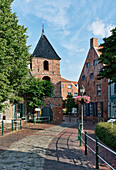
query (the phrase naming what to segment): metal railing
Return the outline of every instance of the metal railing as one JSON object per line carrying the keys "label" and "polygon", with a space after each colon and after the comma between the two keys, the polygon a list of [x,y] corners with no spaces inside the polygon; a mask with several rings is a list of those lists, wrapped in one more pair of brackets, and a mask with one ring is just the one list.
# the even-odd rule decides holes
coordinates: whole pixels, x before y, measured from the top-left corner
{"label": "metal railing", "polygon": [[[0,121],[0,130],[2,134],[3,137],[5,130],[11,130],[13,133],[14,130],[14,126],[16,131],[17,130],[19,129],[22,130],[22,119],[20,118],[15,119],[17,118],[11,119],[13,118],[9,119],[8,119]],[[42,123],[47,121],[49,124],[50,120],[50,117],[45,116],[47,117],[35,117],[34,115],[33,120],[34,125],[37,121]],[[25,125],[27,124],[27,116],[26,116],[24,117],[23,117]]]}
{"label": "metal railing", "polygon": [[[110,164],[99,155],[99,145],[103,147],[115,155],[116,155],[116,152],[110,149],[104,145],[99,142],[98,138],[96,138],[96,140],[91,137],[88,135],[87,134],[86,130],[84,134],[84,131],[83,133],[81,127],[81,123],[79,123],[78,128],[78,139],[80,142],[80,146],[82,146],[82,141],[84,143],[85,147],[85,155],[87,155],[87,148],[91,150],[96,156],[96,169],[99,169],[99,159],[100,159],[106,164],[113,170],[115,170]],[[87,138],[88,138],[94,142],[96,143],[96,151],[93,150],[87,143]],[[82,134],[86,135],[85,136],[85,140],[82,139]]]}
{"label": "metal railing", "polygon": [[[0,121],[0,130],[3,137],[5,130],[11,130],[13,133],[14,130],[14,126],[16,131],[17,130],[19,129],[22,130],[22,120],[19,118],[16,119],[16,118],[12,119],[8,119]],[[27,117],[26,116],[24,121],[26,126],[27,122]]]}

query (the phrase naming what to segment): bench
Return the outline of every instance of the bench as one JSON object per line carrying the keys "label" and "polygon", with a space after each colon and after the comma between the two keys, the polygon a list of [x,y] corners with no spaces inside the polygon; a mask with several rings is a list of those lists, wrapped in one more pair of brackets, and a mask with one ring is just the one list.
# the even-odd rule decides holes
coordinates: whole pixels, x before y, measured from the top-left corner
{"label": "bench", "polygon": [[48,122],[49,124],[50,120],[50,117],[46,116],[47,117],[36,117],[36,123],[42,122],[40,123]]}

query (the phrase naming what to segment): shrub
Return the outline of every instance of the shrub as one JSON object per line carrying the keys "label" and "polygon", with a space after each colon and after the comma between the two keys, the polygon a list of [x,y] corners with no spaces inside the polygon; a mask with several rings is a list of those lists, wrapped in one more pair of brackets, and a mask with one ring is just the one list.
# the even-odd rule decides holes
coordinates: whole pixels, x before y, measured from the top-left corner
{"label": "shrub", "polygon": [[108,146],[109,146],[116,150],[116,124],[113,123],[113,128],[111,128],[111,123],[105,122],[101,122],[97,124],[96,127],[95,132],[99,139]]}

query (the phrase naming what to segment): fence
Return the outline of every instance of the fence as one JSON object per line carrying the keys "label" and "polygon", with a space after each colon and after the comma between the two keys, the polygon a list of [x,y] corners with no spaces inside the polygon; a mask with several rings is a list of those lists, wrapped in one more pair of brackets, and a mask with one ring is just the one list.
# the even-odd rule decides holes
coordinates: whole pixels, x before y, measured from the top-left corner
{"label": "fence", "polygon": [[[12,131],[13,133],[14,130],[18,130],[18,129],[22,130],[22,120],[18,118],[19,119],[12,119],[2,120],[0,123],[0,130],[3,137],[4,133],[4,132],[8,131]],[[24,121],[26,126],[27,120],[26,116],[24,119],[26,119]]]}
{"label": "fence", "polygon": [[[13,133],[14,129],[17,130],[19,129],[22,130],[22,120],[19,118],[15,119],[11,119],[3,120],[0,122],[0,130],[3,137],[4,133],[4,132],[8,131],[12,131]],[[33,119],[33,123],[35,123],[33,124],[41,122],[42,123],[46,122],[50,123],[50,117],[45,116],[47,117],[35,117],[34,115]],[[27,121],[27,117],[26,116],[22,118],[24,119],[23,123],[24,121],[26,126]]]}
{"label": "fence", "polygon": [[[82,146],[82,141],[84,143],[85,147],[85,155],[87,155],[87,148],[91,150],[96,156],[96,169],[99,169],[99,159],[100,159],[106,164],[113,170],[115,170],[110,164],[99,155],[99,145],[103,147],[115,155],[116,155],[116,152],[110,149],[104,145],[99,142],[98,138],[96,138],[96,140],[91,137],[88,135],[87,134],[86,130],[84,134],[84,131],[83,133],[81,127],[81,123],[79,123],[78,128],[78,139],[80,142],[80,146]],[[96,147],[95,151],[87,144],[87,140],[88,138],[94,142],[96,143]],[[82,139],[82,133],[85,137],[85,140]]]}

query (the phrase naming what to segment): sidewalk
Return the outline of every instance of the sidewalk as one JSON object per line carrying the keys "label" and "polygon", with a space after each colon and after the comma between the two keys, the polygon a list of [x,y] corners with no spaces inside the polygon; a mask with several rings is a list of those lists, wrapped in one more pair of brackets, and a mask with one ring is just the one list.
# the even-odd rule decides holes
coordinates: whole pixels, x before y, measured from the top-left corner
{"label": "sidewalk", "polygon": [[50,143],[47,150],[46,155],[44,166],[44,170],[89,170],[93,169],[92,164],[91,166],[90,161],[87,160],[85,156],[82,152],[82,147],[79,146],[79,142],[77,140],[77,129],[75,128],[66,128],[56,136],[53,139]]}
{"label": "sidewalk", "polygon": [[[46,161],[48,158],[48,150],[50,151],[51,149],[51,143],[55,142],[56,141],[53,146],[57,146],[57,153],[61,152],[60,153],[59,158],[61,162],[61,164],[63,160],[62,169],[64,169],[65,168],[67,164],[73,169],[78,167],[82,169],[82,168],[87,169],[92,169],[91,165],[90,164],[82,155],[84,155],[80,151],[80,147],[78,147],[77,140],[77,132],[73,132],[73,128],[69,128],[75,125],[76,127],[77,123],[78,122],[63,122],[62,124],[58,125],[42,124],[30,126],[31,128],[11,134],[5,136],[0,138],[0,145],[1,149],[0,160],[0,169],[5,170],[16,170],[14,169],[21,170],[26,169],[40,170],[47,169],[49,165]],[[53,158],[54,165],[58,165],[54,167],[52,168],[54,169],[58,169],[60,164],[56,164],[54,159]],[[69,147],[64,150],[60,152],[61,151],[64,146]],[[73,133],[70,138],[70,130],[72,134]],[[62,160],[60,159],[60,155],[62,155]],[[47,159],[46,156],[46,150],[47,152]],[[54,151],[52,150],[54,155],[55,149]],[[65,158],[67,154],[67,158],[65,160]],[[45,164],[44,165],[44,161],[45,159]],[[62,135],[65,134],[64,136]],[[49,149],[47,150],[48,147]],[[59,149],[60,146],[60,150]]]}
{"label": "sidewalk", "polygon": [[[80,147],[79,145],[79,141],[77,141],[77,131],[78,133],[77,127],[78,123],[76,118],[64,117],[65,121],[61,122],[61,124],[56,123],[46,124],[29,124],[21,131],[10,133],[1,137],[0,138],[0,169],[6,170],[24,170],[22,169],[29,170],[56,170],[61,169],[74,170],[93,169],[92,166],[95,168],[95,156],[88,149],[88,154],[86,157],[84,154],[84,146]],[[102,148],[100,148],[99,151],[112,166],[115,167],[116,163],[116,156],[112,155]],[[91,122],[84,122],[84,127],[89,135],[95,139],[94,129],[95,125]],[[108,169],[104,163],[100,161],[100,169]],[[88,142],[92,148],[96,146],[92,142],[88,140]]]}
{"label": "sidewalk", "polygon": [[[116,155],[115,155],[101,146],[99,144],[99,155],[107,162],[115,169],[116,169]],[[87,131],[87,134],[91,137],[95,139],[96,139],[96,136],[94,132],[96,124],[93,124],[93,121],[91,121],[85,122],[84,120],[84,132]],[[89,159],[92,163],[95,168],[96,162],[96,158],[95,154],[93,154],[88,148],[88,161]],[[110,169],[103,161],[99,159],[99,169],[107,170],[111,170]],[[88,144],[95,152],[96,146],[95,142],[94,142],[90,139],[86,139],[88,140]],[[82,135],[83,140],[84,139],[84,135]],[[83,154],[84,152],[84,146],[83,148]],[[112,149],[111,147],[110,149]]]}

